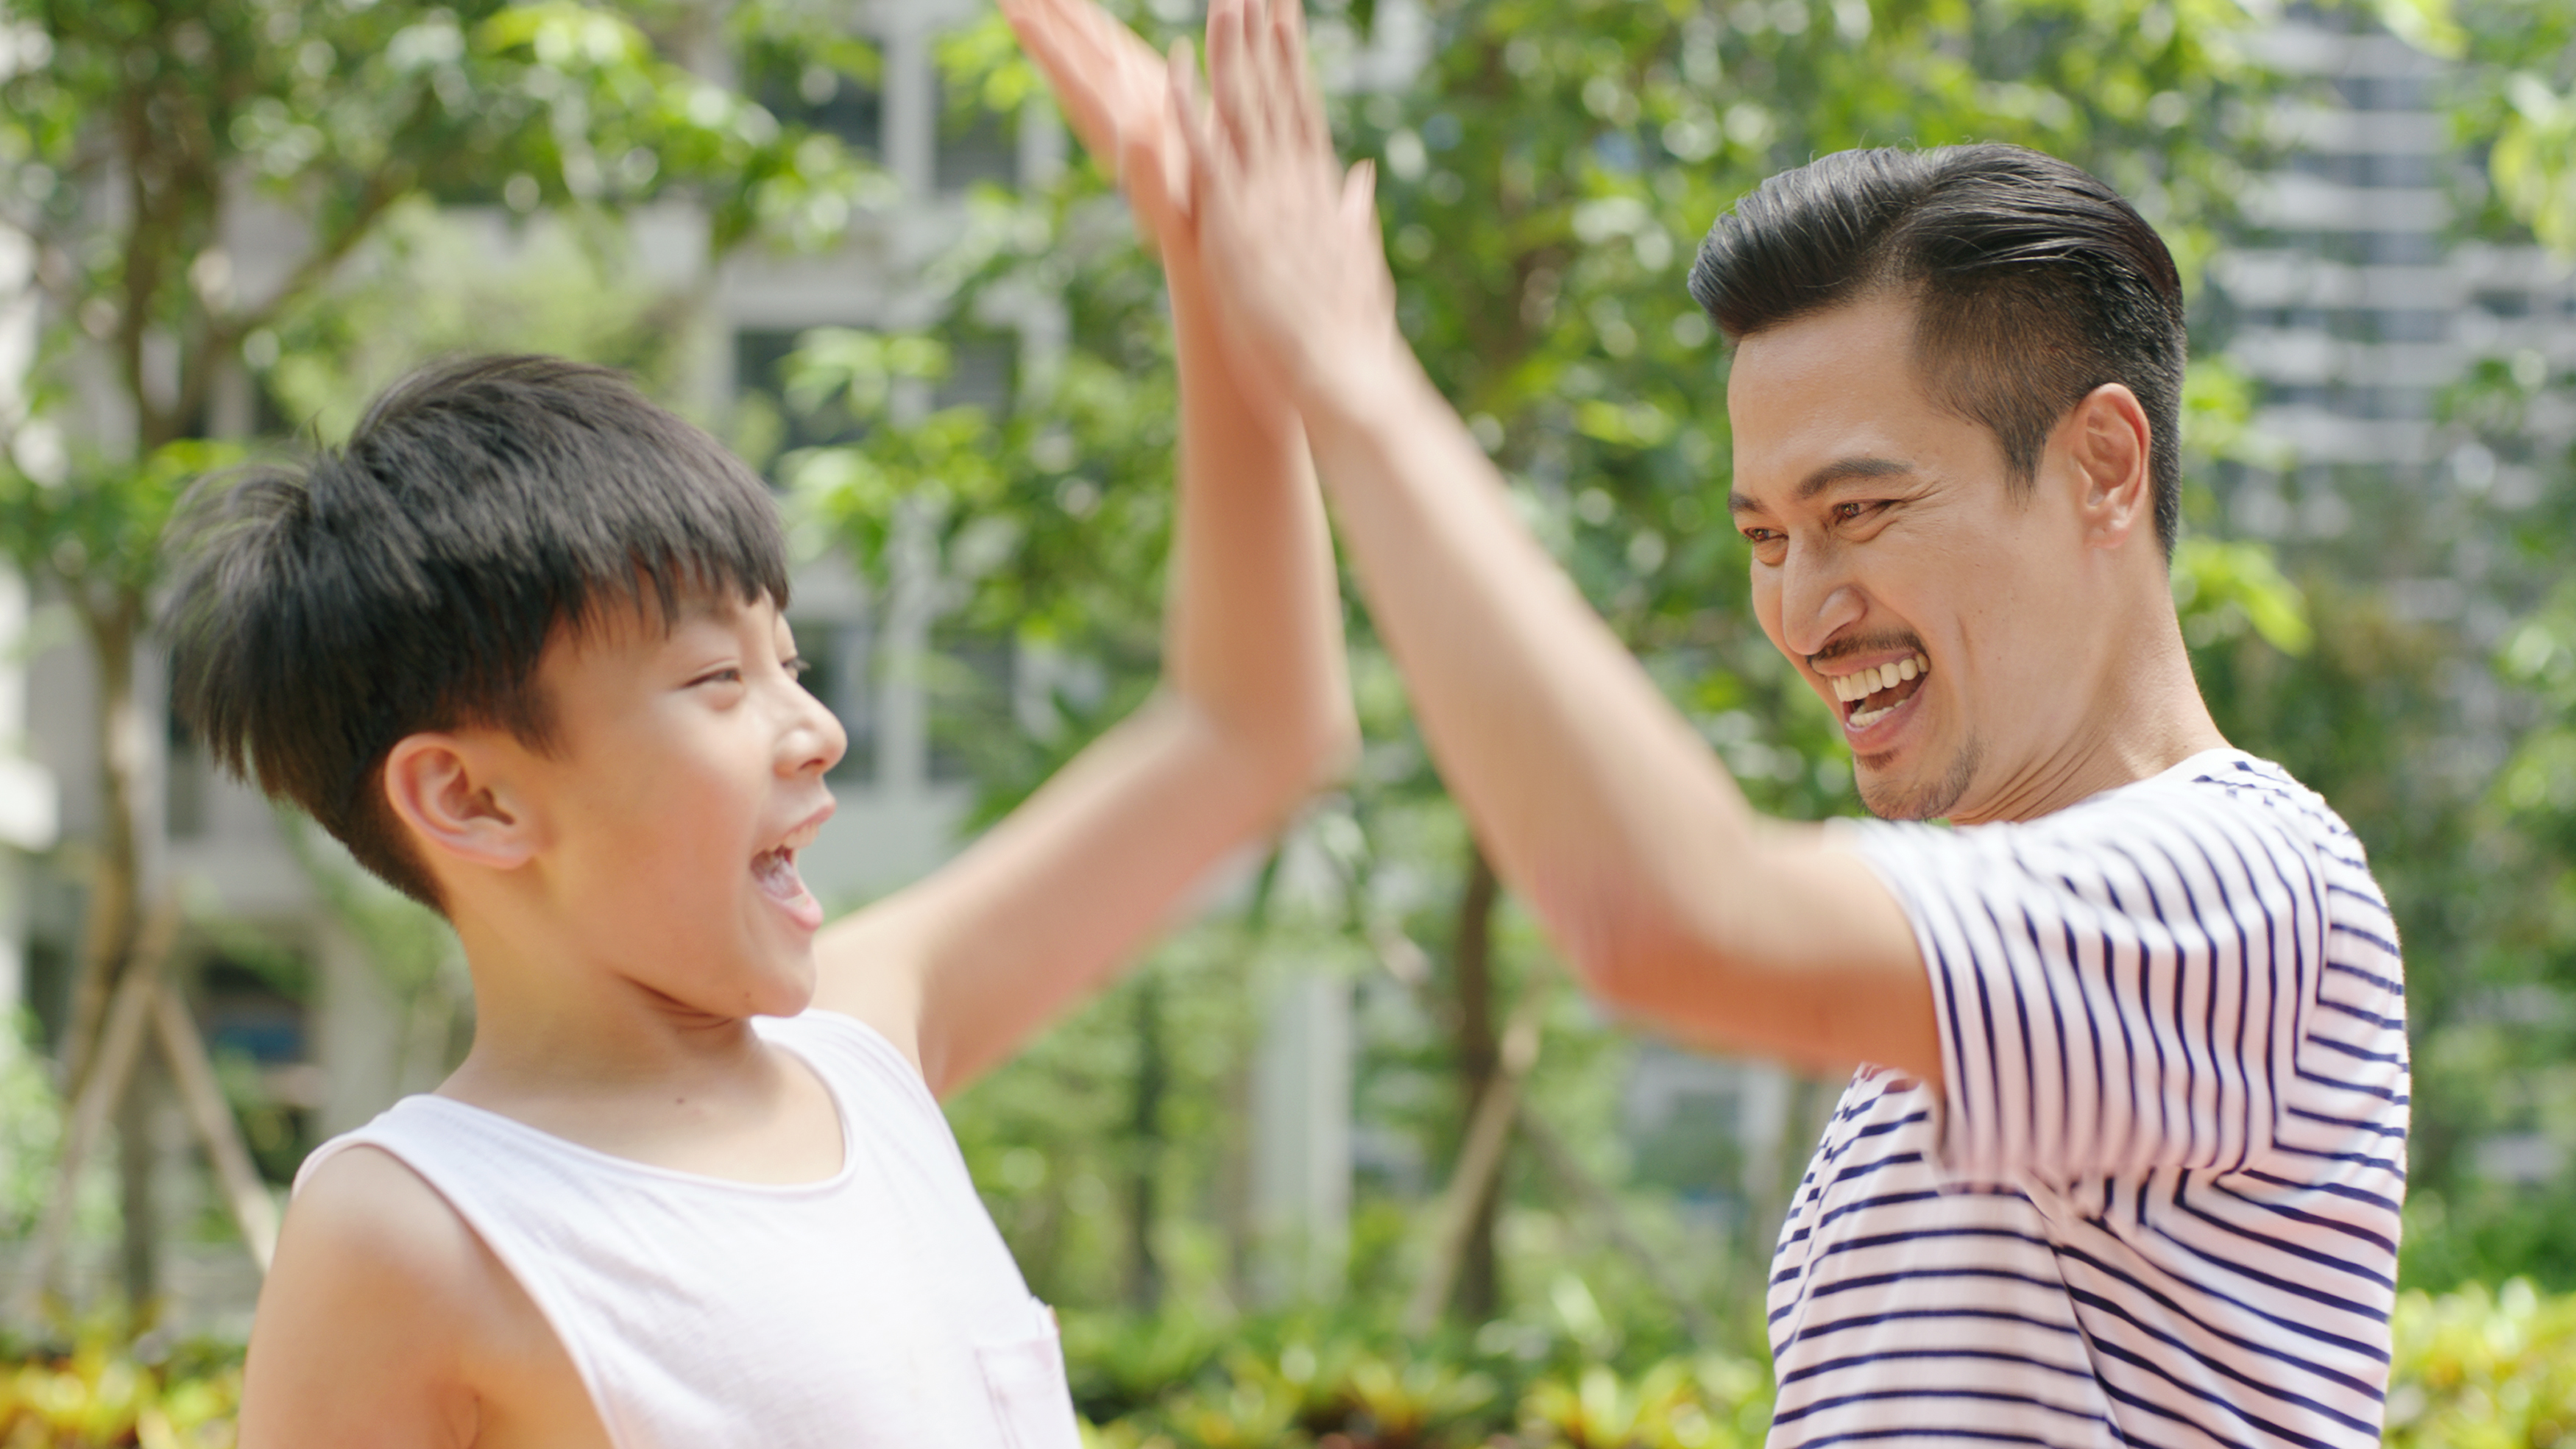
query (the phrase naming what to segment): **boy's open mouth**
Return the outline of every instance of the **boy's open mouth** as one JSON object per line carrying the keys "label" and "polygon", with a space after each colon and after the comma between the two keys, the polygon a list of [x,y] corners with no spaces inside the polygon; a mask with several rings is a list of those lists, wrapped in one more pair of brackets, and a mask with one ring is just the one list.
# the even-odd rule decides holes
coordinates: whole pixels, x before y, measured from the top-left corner
{"label": "boy's open mouth", "polygon": [[806,895],[807,890],[796,867],[793,848],[783,846],[754,856],[752,863],[752,871],[756,882],[764,893],[781,902],[794,902]]}
{"label": "boy's open mouth", "polygon": [[1829,683],[1842,706],[1847,731],[1864,730],[1893,712],[1920,688],[1920,681],[1929,671],[1929,657],[1919,652],[1908,658],[1839,676],[1828,676]]}
{"label": "boy's open mouth", "polygon": [[810,903],[811,896],[797,868],[796,857],[799,851],[811,845],[819,836],[828,811],[792,832],[777,845],[752,857],[751,870],[755,883],[762,893],[780,904],[795,907]]}

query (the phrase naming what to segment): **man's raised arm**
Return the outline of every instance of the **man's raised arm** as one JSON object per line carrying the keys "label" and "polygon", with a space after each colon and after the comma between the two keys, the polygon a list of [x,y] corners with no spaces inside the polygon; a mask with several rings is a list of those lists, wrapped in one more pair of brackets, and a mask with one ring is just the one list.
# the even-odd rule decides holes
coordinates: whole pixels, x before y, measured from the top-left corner
{"label": "man's raised arm", "polygon": [[1688,1035],[1815,1064],[1864,1061],[1929,1076],[1940,1070],[1931,999],[1911,932],[1895,901],[1862,863],[1814,830],[1758,818],[1723,769],[1508,508],[1501,476],[1420,369],[1398,333],[1365,171],[1341,173],[1304,78],[1304,44],[1292,4],[1266,16],[1239,0],[1215,0],[1210,16],[1210,106],[1202,109],[1176,74],[1189,122],[1198,241],[1240,370],[1269,377],[1295,402],[1374,618],[1401,666],[1435,759],[1504,877],[1530,901],[1574,966],[1611,1000]]}

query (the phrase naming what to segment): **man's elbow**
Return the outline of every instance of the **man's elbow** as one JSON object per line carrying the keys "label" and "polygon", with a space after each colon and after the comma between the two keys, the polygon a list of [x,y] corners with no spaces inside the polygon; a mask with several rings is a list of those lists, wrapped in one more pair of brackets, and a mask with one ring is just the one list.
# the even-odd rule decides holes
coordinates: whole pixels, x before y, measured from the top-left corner
{"label": "man's elbow", "polygon": [[1602,1003],[1626,1015],[1663,1020],[1691,1013],[1705,997],[1722,989],[1724,955],[1703,925],[1651,889],[1636,882],[1609,883],[1544,912],[1575,975]]}

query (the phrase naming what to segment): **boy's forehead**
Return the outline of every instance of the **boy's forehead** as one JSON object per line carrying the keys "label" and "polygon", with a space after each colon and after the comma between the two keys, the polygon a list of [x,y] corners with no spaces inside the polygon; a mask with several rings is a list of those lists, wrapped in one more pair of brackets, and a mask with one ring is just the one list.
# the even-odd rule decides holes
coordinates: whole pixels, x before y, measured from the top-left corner
{"label": "boy's forehead", "polygon": [[609,592],[594,597],[583,609],[560,620],[549,643],[549,652],[635,649],[656,651],[692,626],[709,625],[727,629],[764,623],[783,630],[785,621],[776,601],[764,592],[747,597],[733,589],[694,587],[674,591],[668,599],[649,585],[632,592]]}

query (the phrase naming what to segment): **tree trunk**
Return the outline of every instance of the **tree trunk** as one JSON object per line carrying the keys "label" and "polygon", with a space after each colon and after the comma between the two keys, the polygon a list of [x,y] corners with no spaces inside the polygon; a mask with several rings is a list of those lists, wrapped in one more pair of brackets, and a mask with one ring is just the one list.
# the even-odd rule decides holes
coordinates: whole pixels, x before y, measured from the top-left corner
{"label": "tree trunk", "polygon": [[1162,1105],[1168,1083],[1169,1067],[1163,1034],[1162,984],[1150,967],[1136,981],[1135,1023],[1138,1052],[1131,1123],[1129,1245],[1127,1299],[1131,1308],[1148,1313],[1160,1306],[1164,1281],[1153,1241],[1159,1217],[1158,1180],[1163,1157]]}
{"label": "tree trunk", "polygon": [[[1456,1011],[1454,1045],[1458,1066],[1462,1133],[1501,1068],[1490,930],[1499,892],[1497,877],[1481,850],[1471,842],[1465,886],[1460,901],[1452,958]],[[1461,1319],[1478,1323],[1490,1318],[1499,1310],[1502,1286],[1494,1244],[1501,1172],[1495,1172],[1476,1205],[1462,1250],[1452,1306]]]}
{"label": "tree trunk", "polygon": [[83,941],[60,1060],[66,1099],[77,1094],[90,1069],[108,1000],[122,976],[138,929],[139,864],[135,802],[141,775],[143,742],[134,697],[133,656],[135,608],[99,608],[85,599],[77,579],[64,583],[75,602],[91,647],[100,751],[102,806],[95,854],[91,863]]}
{"label": "tree trunk", "polygon": [[[63,581],[86,628],[95,676],[102,806],[96,853],[91,862],[87,919],[63,1055],[66,1103],[75,1099],[94,1064],[109,999],[135,964],[140,923],[141,839],[150,742],[135,691],[134,652],[145,605],[139,593],[121,589],[102,601],[75,578]],[[158,1215],[155,1208],[157,1151],[150,1125],[159,1101],[159,1074],[147,1067],[124,1098],[118,1115],[122,1281],[128,1304],[141,1312],[158,1293]]]}
{"label": "tree trunk", "polygon": [[117,1113],[117,1155],[120,1215],[119,1256],[120,1273],[133,1332],[150,1328],[160,1291],[158,1246],[161,1223],[156,1166],[160,1151],[157,1117],[161,1107],[163,1073],[158,1058],[147,1052],[137,1062]]}

